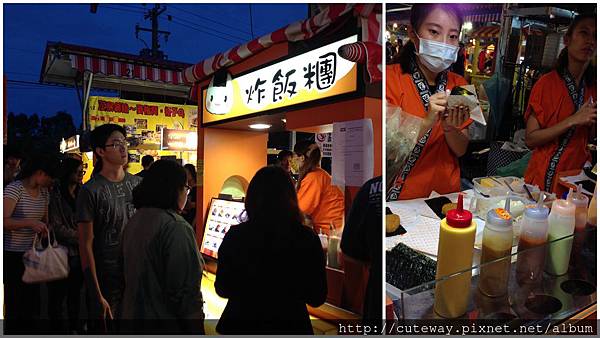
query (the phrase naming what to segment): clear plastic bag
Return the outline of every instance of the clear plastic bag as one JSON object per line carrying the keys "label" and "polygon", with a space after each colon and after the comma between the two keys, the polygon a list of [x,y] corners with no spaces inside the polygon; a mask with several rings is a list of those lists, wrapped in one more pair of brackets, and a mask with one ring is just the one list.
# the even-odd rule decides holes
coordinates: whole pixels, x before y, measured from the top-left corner
{"label": "clear plastic bag", "polygon": [[388,189],[391,186],[394,176],[400,172],[404,166],[417,141],[418,136],[423,119],[419,117],[410,114],[404,111],[399,107],[388,103],[386,107],[386,181]]}

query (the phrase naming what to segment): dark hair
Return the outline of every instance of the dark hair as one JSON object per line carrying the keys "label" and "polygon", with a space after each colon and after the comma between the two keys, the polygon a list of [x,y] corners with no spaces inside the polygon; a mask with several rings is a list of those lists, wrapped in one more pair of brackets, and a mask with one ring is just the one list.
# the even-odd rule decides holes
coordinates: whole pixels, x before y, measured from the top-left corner
{"label": "dark hair", "polygon": [[[563,70],[568,69],[568,47],[565,46],[560,52],[554,67],[558,71],[559,75]],[[565,35],[571,37],[577,25],[584,20],[588,19],[592,19],[596,21],[596,14],[582,14],[575,17],[569,26],[567,31]],[[596,70],[590,61],[582,77],[586,85],[590,86],[596,84]]]}
{"label": "dark hair", "polygon": [[[111,134],[116,131],[121,132],[125,138],[126,136],[126,130],[122,126],[114,124],[105,124],[97,127],[91,131],[90,136],[90,141],[91,147],[94,153],[97,154],[96,149],[99,148],[104,148],[107,141]],[[102,169],[102,160],[99,155],[96,158],[96,162],[94,165],[93,174],[99,173]]]}
{"label": "dark hair", "polygon": [[22,170],[18,173],[17,179],[20,180],[26,179],[32,176],[39,170],[43,171],[44,173],[53,178],[57,177],[58,162],[57,155],[50,155],[34,154],[29,157],[22,166]]}
{"label": "dark hair", "polygon": [[305,159],[299,171],[298,188],[299,188],[304,177],[310,172],[316,169],[319,165],[321,158],[321,151],[317,144],[313,141],[308,140],[306,141],[302,141],[298,143],[294,146],[294,152],[299,155],[304,155]]}
{"label": "dark hair", "polygon": [[279,230],[283,227],[301,226],[302,222],[302,215],[299,209],[296,191],[290,176],[280,167],[276,166],[268,166],[260,169],[254,176],[250,182],[247,191],[245,202],[245,207],[249,222],[257,224],[264,224],[273,225],[275,230]]}
{"label": "dark hair", "polygon": [[[61,194],[61,196],[65,198],[74,209],[75,205],[75,198],[70,194],[68,190],[70,182],[71,175],[72,175],[78,172],[78,168],[84,163],[82,161],[74,158],[65,158],[61,160],[58,172],[59,185]],[[77,196],[79,185],[75,189],[75,196]]]}
{"label": "dark hair", "polygon": [[284,149],[285,150],[282,150],[278,153],[277,158],[278,162],[281,162],[284,158],[293,156],[293,152],[292,152],[288,150]]}
{"label": "dark hair", "polygon": [[154,162],[154,157],[150,155],[144,155],[141,160],[141,164],[144,168],[150,165]]}
{"label": "dark hair", "polygon": [[184,165],[184,167],[190,174],[194,180],[195,182],[197,177],[196,170],[196,169],[194,165],[190,163],[188,163]]}
{"label": "dark hair", "polygon": [[[412,28],[416,33],[425,19],[435,8],[439,8],[455,16],[459,23],[458,29],[461,29],[463,22],[463,16],[462,12],[456,4],[442,3],[420,3],[416,4],[413,4],[411,9],[410,22]],[[402,48],[402,49],[393,62],[394,63],[399,63],[404,73],[408,72],[410,68],[410,60],[414,57],[416,50],[414,43],[409,40]]]}
{"label": "dark hair", "polygon": [[136,209],[146,207],[150,207],[175,210],[179,210],[178,202],[181,190],[185,187],[187,179],[185,169],[175,161],[165,160],[159,160],[153,163],[141,183],[133,189],[133,203]]}
{"label": "dark hair", "polygon": [[12,146],[4,146],[4,158],[5,160],[9,158],[10,157],[20,159],[24,159],[23,153],[17,148]]}

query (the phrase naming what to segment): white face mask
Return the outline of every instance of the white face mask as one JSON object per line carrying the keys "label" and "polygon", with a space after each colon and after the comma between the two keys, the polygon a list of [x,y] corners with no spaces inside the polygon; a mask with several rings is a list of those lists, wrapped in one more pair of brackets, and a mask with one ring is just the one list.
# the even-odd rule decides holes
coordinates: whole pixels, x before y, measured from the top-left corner
{"label": "white face mask", "polygon": [[450,67],[456,60],[459,47],[431,40],[423,39],[418,36],[419,40],[419,52],[416,52],[417,56],[423,65],[427,67],[431,71],[435,73],[441,72]]}

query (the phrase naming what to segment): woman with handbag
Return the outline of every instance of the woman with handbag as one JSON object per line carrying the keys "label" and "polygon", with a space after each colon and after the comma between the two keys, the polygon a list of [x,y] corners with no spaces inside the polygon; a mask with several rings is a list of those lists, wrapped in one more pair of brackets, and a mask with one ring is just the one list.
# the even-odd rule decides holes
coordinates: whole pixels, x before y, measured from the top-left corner
{"label": "woman with handbag", "polygon": [[577,16],[569,27],[564,37],[565,47],[559,55],[555,69],[541,77],[533,87],[525,113],[526,129],[526,145],[534,151],[524,176],[527,183],[537,185],[544,191],[560,193],[557,177],[559,172],[583,168],[586,162],[592,160],[587,145],[596,133],[597,110],[596,101],[597,90],[596,79],[596,69],[591,62],[595,58],[597,45],[596,34],[596,16],[590,14]]}
{"label": "woman with handbag", "polygon": [[[78,246],[78,234],[75,216],[75,203],[77,194],[82,183],[84,173],[82,161],[74,158],[66,158],[61,161],[59,172],[59,180],[50,193],[49,218],[49,228],[55,232],[58,243],[66,247],[68,251],[68,257],[69,273],[68,278],[48,283],[48,314],[51,321],[52,328],[55,333],[61,332],[66,333],[75,332],[82,329],[79,323],[80,295],[83,284],[83,276]],[[68,322],[64,319],[68,318]]]}
{"label": "woman with handbag", "polygon": [[26,284],[22,280],[25,269],[23,258],[24,253],[32,248],[34,239],[38,233],[47,233],[48,211],[49,196],[48,189],[53,183],[53,179],[56,175],[56,160],[47,156],[32,156],[24,165],[16,180],[7,186],[4,190],[3,200],[4,214],[4,288],[5,314],[5,333],[9,334],[35,332],[39,328],[31,321],[40,315],[40,284]]}

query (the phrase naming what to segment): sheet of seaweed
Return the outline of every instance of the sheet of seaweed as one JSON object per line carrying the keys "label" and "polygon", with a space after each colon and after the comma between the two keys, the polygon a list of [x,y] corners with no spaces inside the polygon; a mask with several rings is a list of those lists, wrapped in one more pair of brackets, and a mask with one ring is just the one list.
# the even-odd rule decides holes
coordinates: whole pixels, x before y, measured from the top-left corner
{"label": "sheet of seaweed", "polygon": [[432,259],[416,251],[401,243],[400,243],[391,250],[386,252],[386,281],[401,290],[406,290],[434,280],[436,271],[436,262]]}

